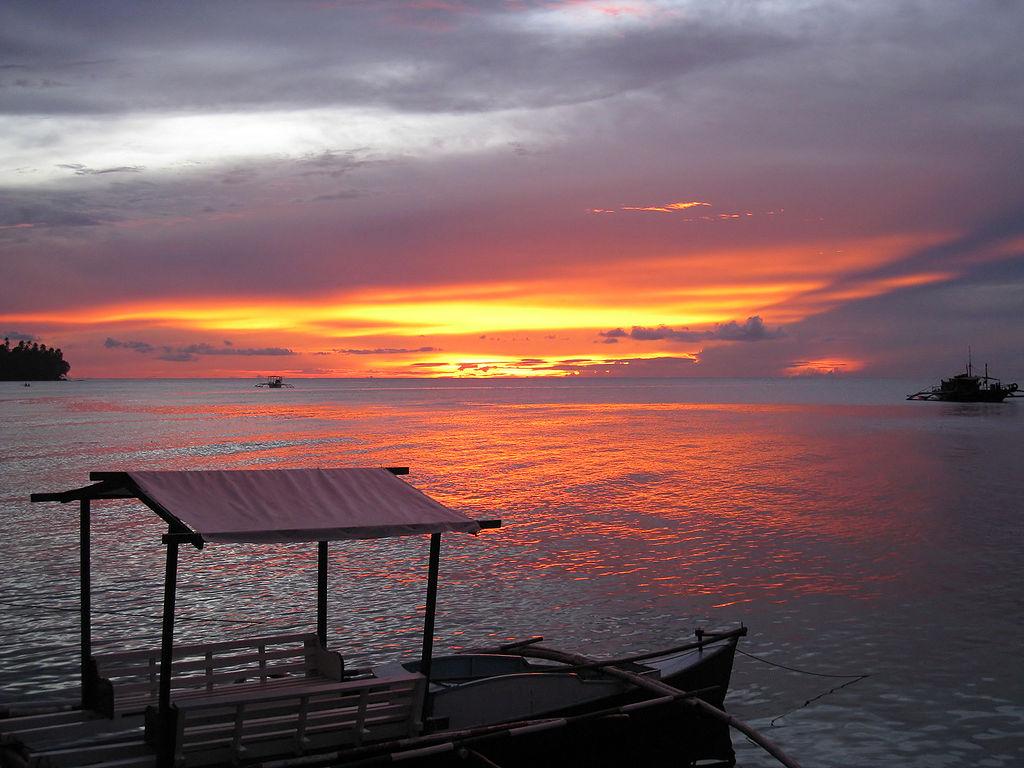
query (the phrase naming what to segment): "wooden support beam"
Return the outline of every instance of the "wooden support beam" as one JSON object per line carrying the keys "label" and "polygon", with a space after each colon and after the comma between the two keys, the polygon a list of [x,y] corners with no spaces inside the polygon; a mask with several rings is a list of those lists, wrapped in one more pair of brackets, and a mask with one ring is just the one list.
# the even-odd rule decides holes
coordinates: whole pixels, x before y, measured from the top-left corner
{"label": "wooden support beam", "polygon": [[317,591],[317,636],[322,648],[327,648],[327,579],[328,557],[328,541],[318,541],[318,550]]}
{"label": "wooden support beam", "polygon": [[92,499],[115,498],[135,498],[135,493],[118,485],[105,482],[98,482],[91,485],[60,492],[43,492],[30,494],[30,502],[55,502],[66,503],[80,500],[84,498]]}
{"label": "wooden support beam", "polygon": [[88,708],[92,700],[91,650],[91,537],[90,525],[91,521],[90,502],[89,498],[81,498],[80,503],[79,525],[80,529],[80,633],[82,704],[83,710]]}
{"label": "wooden support beam", "polygon": [[191,544],[197,549],[201,550],[204,545],[204,540],[200,534],[188,531],[189,532],[177,532],[164,534],[161,541],[166,545],[173,541],[179,544]]}
{"label": "wooden support beam", "polygon": [[114,471],[91,471],[89,476],[92,481],[111,481],[124,483],[129,482],[130,478],[128,472]]}
{"label": "wooden support beam", "polygon": [[[428,574],[428,582],[423,634],[420,671],[426,679],[426,685],[429,691],[431,671],[434,629],[435,625],[441,537],[441,533],[433,533],[430,539]],[[429,712],[429,696],[424,696],[424,705],[422,722],[426,723]]]}
{"label": "wooden support beam", "polygon": [[176,581],[179,543],[176,538],[171,538],[167,544],[162,625],[161,658],[158,705],[161,718],[169,711],[170,703],[170,689],[173,653],[174,614],[176,593]]}

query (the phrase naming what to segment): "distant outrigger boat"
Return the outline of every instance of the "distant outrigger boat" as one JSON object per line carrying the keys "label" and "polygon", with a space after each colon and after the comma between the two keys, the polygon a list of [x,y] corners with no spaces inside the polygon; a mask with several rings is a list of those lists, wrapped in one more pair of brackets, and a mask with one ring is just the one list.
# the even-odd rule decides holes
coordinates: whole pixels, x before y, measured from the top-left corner
{"label": "distant outrigger boat", "polygon": [[1004,386],[999,379],[988,376],[988,364],[985,365],[984,375],[980,376],[974,375],[969,352],[966,372],[941,380],[940,385],[909,395],[906,400],[928,400],[952,402],[1002,402],[1005,398],[1019,397],[1017,383],[1011,383]]}
{"label": "distant outrigger boat", "polygon": [[276,389],[283,388],[293,388],[292,384],[285,383],[282,376],[269,376],[266,381],[255,385],[256,388],[263,387]]}

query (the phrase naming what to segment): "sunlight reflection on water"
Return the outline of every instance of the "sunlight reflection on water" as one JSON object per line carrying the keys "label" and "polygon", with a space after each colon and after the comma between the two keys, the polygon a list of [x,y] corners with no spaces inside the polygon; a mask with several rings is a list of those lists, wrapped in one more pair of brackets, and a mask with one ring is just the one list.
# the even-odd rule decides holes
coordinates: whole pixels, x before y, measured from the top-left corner
{"label": "sunlight reflection on water", "polygon": [[[753,632],[742,648],[790,666],[872,677],[783,718],[770,734],[806,764],[859,765],[897,757],[905,765],[1015,765],[1024,760],[1024,694],[1014,640],[1020,631],[1021,532],[1020,403],[979,407],[901,402],[913,385],[889,382],[680,382],[434,383],[298,382],[295,390],[255,390],[246,381],[93,382],[33,385],[31,398],[9,386],[0,391],[3,430],[0,699],[65,685],[77,665],[77,513],[71,506],[28,504],[28,493],[84,485],[90,470],[409,465],[415,485],[476,517],[503,517],[506,528],[474,537],[449,536],[445,542],[437,646],[443,650],[539,633],[564,646],[599,654],[651,649],[680,640],[699,624],[747,623]],[[315,548],[212,546],[202,552],[182,551],[179,639],[200,639],[311,627],[314,622]],[[424,597],[425,538],[331,544],[331,643],[356,665],[416,652]],[[122,501],[95,505],[95,636],[116,645],[154,643],[158,637],[163,560],[155,518]],[[762,726],[835,684],[738,658],[730,708]],[[771,764],[737,739],[742,766]]]}

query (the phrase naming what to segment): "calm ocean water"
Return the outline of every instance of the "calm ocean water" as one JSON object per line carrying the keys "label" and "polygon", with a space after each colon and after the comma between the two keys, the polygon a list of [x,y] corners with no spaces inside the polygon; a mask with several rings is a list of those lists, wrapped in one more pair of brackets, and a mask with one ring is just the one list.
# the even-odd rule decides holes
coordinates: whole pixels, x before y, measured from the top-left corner
{"label": "calm ocean water", "polygon": [[[437,649],[442,650],[537,634],[567,649],[601,655],[658,648],[688,638],[695,627],[745,623],[752,633],[740,647],[772,662],[824,674],[871,676],[803,705],[848,679],[808,676],[739,656],[728,704],[808,766],[1024,766],[1024,679],[1021,649],[1024,566],[1024,401],[995,405],[904,402],[904,396],[929,382],[830,380],[385,381],[295,380],[295,389],[262,390],[243,380],[89,381],[0,385],[0,702],[66,688],[77,667],[77,505],[28,504],[28,493],[86,485],[90,470],[409,465],[411,482],[471,516],[503,517],[505,528],[476,537],[449,536],[444,544]],[[315,547],[212,546],[200,553],[182,550],[178,636],[183,641],[315,626]],[[353,662],[386,660],[417,652],[428,540],[419,538],[332,545],[330,643]],[[157,642],[163,559],[154,516],[124,501],[94,504],[94,637],[116,647]],[[735,737],[741,766],[773,766],[772,760]]]}

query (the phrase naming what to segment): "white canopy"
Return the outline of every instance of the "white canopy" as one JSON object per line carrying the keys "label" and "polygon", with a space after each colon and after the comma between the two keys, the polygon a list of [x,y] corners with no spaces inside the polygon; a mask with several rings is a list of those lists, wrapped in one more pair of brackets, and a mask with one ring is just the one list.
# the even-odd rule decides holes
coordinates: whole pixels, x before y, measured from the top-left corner
{"label": "white canopy", "polygon": [[334,469],[304,469],[181,471],[135,471],[127,473],[146,499],[209,542],[294,542],[376,538],[450,531],[477,533],[481,525],[459,512],[449,509],[383,468],[342,468]]}

